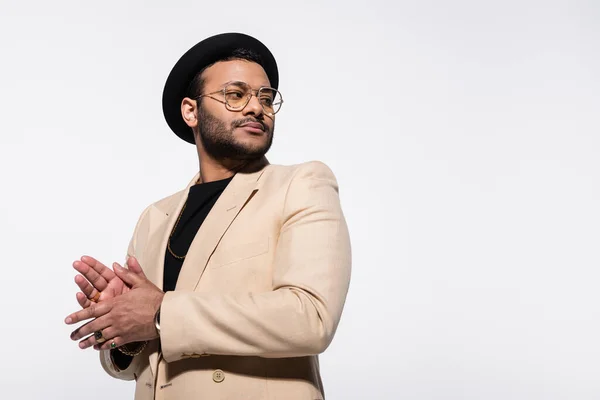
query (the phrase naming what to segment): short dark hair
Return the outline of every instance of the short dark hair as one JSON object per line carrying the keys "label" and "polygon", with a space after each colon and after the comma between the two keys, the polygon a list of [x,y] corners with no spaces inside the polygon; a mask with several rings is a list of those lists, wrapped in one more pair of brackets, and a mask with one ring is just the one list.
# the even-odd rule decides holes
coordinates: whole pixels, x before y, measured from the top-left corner
{"label": "short dark hair", "polygon": [[196,73],[196,74],[190,83],[186,92],[186,96],[190,98],[195,98],[201,94],[204,87],[205,81],[201,76],[206,69],[218,62],[236,60],[244,60],[254,62],[262,65],[262,59],[259,54],[251,50],[243,48],[238,48],[224,56],[219,58],[212,63],[206,66]]}

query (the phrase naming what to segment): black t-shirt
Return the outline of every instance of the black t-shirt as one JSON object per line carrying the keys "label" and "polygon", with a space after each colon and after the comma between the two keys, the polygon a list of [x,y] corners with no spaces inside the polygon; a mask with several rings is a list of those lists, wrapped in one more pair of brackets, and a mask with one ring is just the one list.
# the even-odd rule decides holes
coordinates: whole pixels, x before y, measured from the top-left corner
{"label": "black t-shirt", "polygon": [[189,194],[180,218],[170,239],[170,251],[167,247],[165,254],[163,288],[164,292],[175,290],[176,283],[184,260],[172,256],[171,251],[180,257],[185,256],[198,230],[221,194],[232,179],[232,177],[225,179],[204,183],[194,185],[190,187]]}

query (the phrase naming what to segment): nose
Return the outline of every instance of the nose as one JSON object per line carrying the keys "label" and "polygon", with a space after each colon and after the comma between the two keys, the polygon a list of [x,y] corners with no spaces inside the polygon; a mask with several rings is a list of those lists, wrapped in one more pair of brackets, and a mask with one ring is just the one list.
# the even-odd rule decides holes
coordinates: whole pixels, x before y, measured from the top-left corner
{"label": "nose", "polygon": [[243,115],[249,115],[260,116],[262,115],[264,111],[256,95],[253,94],[245,108],[243,110]]}

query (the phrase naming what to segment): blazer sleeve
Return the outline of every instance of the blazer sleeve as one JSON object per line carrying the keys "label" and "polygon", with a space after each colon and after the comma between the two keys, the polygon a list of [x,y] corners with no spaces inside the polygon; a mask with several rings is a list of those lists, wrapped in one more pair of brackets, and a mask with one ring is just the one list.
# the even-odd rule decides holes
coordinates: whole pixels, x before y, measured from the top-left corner
{"label": "blazer sleeve", "polygon": [[273,288],[271,292],[229,294],[219,295],[207,293],[174,291],[166,293],[161,306],[161,344],[163,357],[168,362],[179,360],[187,353],[269,357],[296,357],[319,354],[329,346],[340,320],[350,282],[351,268],[351,248],[348,228],[341,208],[336,177],[325,164],[316,161],[304,164],[297,169],[289,184],[283,211],[283,221],[278,243],[275,250]]}
{"label": "blazer sleeve", "polygon": [[[115,363],[111,352],[119,351],[115,349],[116,350],[100,350],[99,352],[101,364],[106,373],[115,378],[128,381],[136,379],[134,374],[138,367],[144,356],[148,356],[145,351],[135,357],[131,357],[131,361],[126,369],[120,369]],[[151,206],[148,206],[142,213],[138,220],[131,239],[128,246],[126,261],[129,256],[136,256],[136,240],[139,228],[142,222]],[[124,266],[127,268],[127,264],[125,260]]]}

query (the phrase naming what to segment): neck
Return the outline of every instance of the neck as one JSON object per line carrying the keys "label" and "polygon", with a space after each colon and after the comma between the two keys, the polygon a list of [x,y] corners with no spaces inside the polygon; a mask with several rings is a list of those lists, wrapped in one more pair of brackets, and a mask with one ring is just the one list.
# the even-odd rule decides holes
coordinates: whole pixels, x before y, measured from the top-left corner
{"label": "neck", "polygon": [[254,160],[215,160],[209,157],[205,156],[199,158],[200,180],[202,182],[210,182],[229,178],[239,171],[249,169],[255,169],[252,167],[257,167],[266,161],[264,157]]}
{"label": "neck", "polygon": [[210,182],[225,179],[230,177],[234,175],[236,171],[235,167],[224,163],[221,163],[204,158],[199,161],[200,177],[201,182]]}

